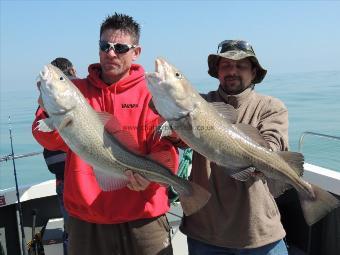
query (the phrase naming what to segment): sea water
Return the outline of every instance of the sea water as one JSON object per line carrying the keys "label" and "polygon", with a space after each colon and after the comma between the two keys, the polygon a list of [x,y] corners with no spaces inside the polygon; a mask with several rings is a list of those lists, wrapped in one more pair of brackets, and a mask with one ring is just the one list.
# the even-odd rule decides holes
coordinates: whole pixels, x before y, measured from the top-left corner
{"label": "sea water", "polygon": [[[256,91],[279,98],[287,106],[289,113],[289,138],[290,150],[297,151],[301,134],[306,131],[314,132],[332,136],[340,136],[340,71],[324,71],[305,73],[268,75],[264,81],[255,87]],[[34,140],[31,131],[31,126],[37,106],[37,92],[35,87],[18,89],[4,88],[5,84],[1,84],[0,121],[0,158],[11,153],[8,118],[10,115],[14,154],[21,154],[42,151],[42,147]],[[301,150],[305,156],[305,161],[314,164],[340,172],[340,141],[315,136],[307,135],[304,140]],[[54,175],[49,172],[41,154],[40,155],[15,160],[18,184],[25,185],[36,183],[54,178]],[[0,190],[15,186],[12,160],[0,162]],[[218,87],[218,82],[214,79],[208,79],[193,83],[199,92],[207,92]]]}

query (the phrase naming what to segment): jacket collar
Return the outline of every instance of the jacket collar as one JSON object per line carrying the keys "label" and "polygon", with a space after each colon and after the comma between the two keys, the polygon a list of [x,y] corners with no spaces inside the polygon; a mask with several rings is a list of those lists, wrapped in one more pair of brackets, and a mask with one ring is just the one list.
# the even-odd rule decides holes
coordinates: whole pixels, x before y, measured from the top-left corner
{"label": "jacket collar", "polygon": [[235,95],[230,95],[225,92],[222,88],[223,87],[219,86],[218,91],[219,96],[222,98],[225,103],[232,105],[236,109],[240,107],[244,102],[248,101],[251,96],[252,95],[254,94],[254,90],[252,85],[239,94]]}
{"label": "jacket collar", "polygon": [[142,66],[137,64],[132,64],[129,72],[129,76],[126,77],[122,79],[115,83],[108,85],[101,79],[101,68],[100,64],[96,63],[97,64],[91,64],[88,69],[89,72],[88,79],[93,86],[100,88],[106,88],[109,90],[113,91],[115,93],[120,93],[134,86],[141,81],[145,79],[145,72]]}

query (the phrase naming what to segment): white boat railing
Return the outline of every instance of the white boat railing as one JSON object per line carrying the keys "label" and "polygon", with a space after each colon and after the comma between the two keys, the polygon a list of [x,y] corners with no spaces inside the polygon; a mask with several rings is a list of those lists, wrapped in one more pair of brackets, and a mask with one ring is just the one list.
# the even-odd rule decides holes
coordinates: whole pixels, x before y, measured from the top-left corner
{"label": "white boat railing", "polygon": [[304,140],[305,136],[310,135],[332,140],[336,140],[340,141],[340,137],[336,136],[328,135],[320,133],[313,132],[307,131],[306,131],[302,133],[299,140],[298,151],[301,152],[302,152],[302,148],[304,143]]}
{"label": "white boat railing", "polygon": [[[303,175],[304,179],[311,183],[315,184],[322,188],[340,196],[340,164],[338,169],[332,169],[329,167],[326,168],[319,165],[311,164],[310,162],[303,165],[305,170]],[[299,152],[302,152],[305,137],[308,136],[321,138],[329,141],[330,140],[340,142],[340,140],[340,137],[336,136],[330,135],[314,132],[307,131],[302,133],[299,140],[298,149]],[[340,149],[340,143],[339,144]],[[333,159],[336,160],[338,159]]]}
{"label": "white boat railing", "polygon": [[[317,185],[331,192],[340,196],[340,169],[334,170],[324,168],[312,164],[304,163],[304,169],[305,167],[304,179],[309,182]],[[169,219],[172,230],[172,239],[174,250],[174,254],[187,254],[186,242],[186,238],[179,230],[179,225],[181,221],[182,213],[181,207],[173,205],[167,215]],[[51,180],[34,185],[21,186],[19,189],[20,199],[22,201],[26,201],[42,197],[51,196],[55,195],[55,180]],[[16,203],[17,199],[14,188],[8,188],[10,189],[0,190],[0,197],[3,197],[5,203],[0,206],[0,207]],[[298,148],[299,152],[301,152],[304,144],[304,140],[307,135],[320,137],[328,139],[340,141],[340,137],[306,131],[300,137]],[[0,157],[0,163],[11,160],[34,156],[42,154],[41,150],[40,152],[34,152],[23,154],[11,154]]]}

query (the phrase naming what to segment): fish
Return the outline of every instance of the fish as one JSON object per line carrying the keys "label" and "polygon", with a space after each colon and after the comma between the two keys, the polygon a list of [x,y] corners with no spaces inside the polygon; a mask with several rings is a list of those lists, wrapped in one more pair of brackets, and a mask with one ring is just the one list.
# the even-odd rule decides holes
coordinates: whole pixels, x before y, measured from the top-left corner
{"label": "fish", "polygon": [[84,96],[74,84],[55,66],[49,64],[44,66],[43,70],[39,73],[40,92],[44,110],[48,113],[48,118],[43,119],[38,121],[37,130],[44,132],[49,132],[56,129],[69,148],[92,167],[100,188],[105,191],[110,191],[125,187],[128,182],[128,177],[123,173],[128,169],[143,176],[149,180],[155,182],[165,185],[171,185],[179,194],[180,200],[183,210],[186,215],[190,215],[202,208],[208,201],[210,197],[210,193],[200,186],[194,183],[179,177],[170,170],[174,163],[166,150],[149,155],[140,155],[132,147],[136,143],[113,115],[103,112],[96,112],[88,103]]}
{"label": "fish", "polygon": [[231,177],[237,180],[244,181],[251,177],[257,176],[256,172],[260,171],[260,175],[270,181],[277,183],[279,188],[286,189],[287,185],[296,189],[298,193],[302,210],[307,224],[312,225],[325,216],[340,205],[339,200],[327,191],[309,183],[302,178],[303,172],[304,157],[301,153],[288,151],[272,151],[264,139],[256,128],[246,124],[236,124],[237,114],[233,107],[223,102],[210,103],[205,100],[177,68],[162,58],[155,58],[155,72],[146,73],[149,89],[152,95],[153,108],[166,120],[159,128],[160,137],[168,136],[175,132],[181,140],[194,150],[222,168]]}

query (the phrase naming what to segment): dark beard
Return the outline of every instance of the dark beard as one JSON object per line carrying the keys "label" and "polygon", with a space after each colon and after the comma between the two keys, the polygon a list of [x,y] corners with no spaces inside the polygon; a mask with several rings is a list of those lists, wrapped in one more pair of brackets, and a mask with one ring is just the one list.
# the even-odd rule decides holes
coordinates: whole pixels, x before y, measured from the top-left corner
{"label": "dark beard", "polygon": [[[239,94],[244,91],[247,87],[244,84],[240,76],[228,76],[224,77],[224,82],[225,86],[221,85],[221,87],[227,94],[231,95],[235,95]],[[227,80],[229,79],[235,79],[239,81],[239,84],[233,89],[228,89],[228,86],[225,85],[231,82]]]}

